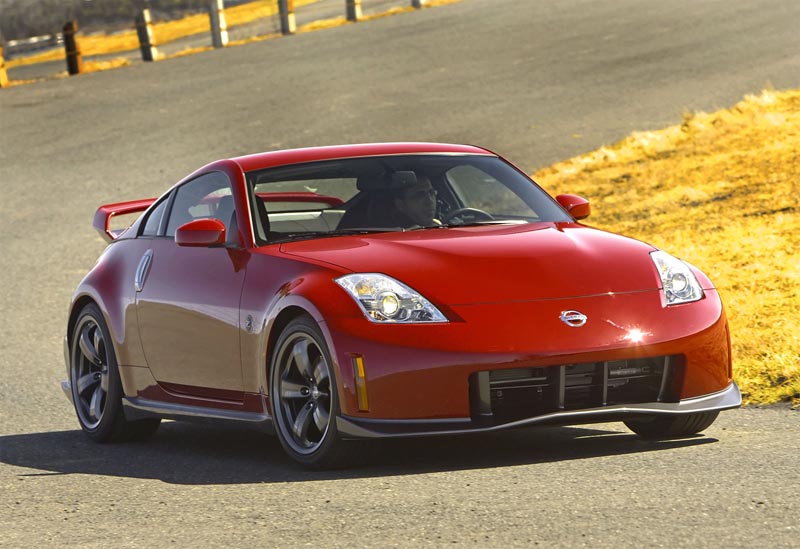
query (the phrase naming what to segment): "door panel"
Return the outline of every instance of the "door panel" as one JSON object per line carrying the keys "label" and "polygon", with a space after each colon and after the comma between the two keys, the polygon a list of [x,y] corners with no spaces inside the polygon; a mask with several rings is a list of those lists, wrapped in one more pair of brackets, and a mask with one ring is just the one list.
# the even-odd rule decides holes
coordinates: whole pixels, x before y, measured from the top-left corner
{"label": "door panel", "polygon": [[156,380],[173,392],[186,393],[205,398],[241,399],[243,390],[239,330],[239,307],[248,253],[237,249],[222,247],[178,247],[173,238],[178,227],[195,219],[213,217],[225,224],[228,236],[235,235],[235,208],[230,181],[226,174],[213,170],[176,187],[164,221],[160,223],[158,232],[165,234],[152,239],[150,262],[143,256],[137,274],[137,312],[140,335],[146,361]]}
{"label": "door panel", "polygon": [[162,383],[182,385],[191,393],[190,387],[209,388],[239,392],[243,391],[239,339],[239,304],[245,271],[235,255],[244,253],[223,248],[194,248],[177,246],[171,238],[158,238],[153,241],[150,267],[141,291],[137,294],[137,311],[140,334],[147,363],[155,378]]}

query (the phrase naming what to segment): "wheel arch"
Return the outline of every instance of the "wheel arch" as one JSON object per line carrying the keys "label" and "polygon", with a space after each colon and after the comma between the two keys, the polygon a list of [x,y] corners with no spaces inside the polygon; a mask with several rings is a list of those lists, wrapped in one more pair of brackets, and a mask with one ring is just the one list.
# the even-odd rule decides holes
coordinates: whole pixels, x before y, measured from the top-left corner
{"label": "wheel arch", "polygon": [[292,320],[301,316],[306,315],[317,321],[313,314],[304,308],[298,305],[291,305],[281,310],[275,318],[267,335],[266,360],[267,384],[269,381],[269,370],[271,366],[272,356],[277,339]]}
{"label": "wheel arch", "polygon": [[[125,329],[125,324],[123,318],[117,318],[121,324],[117,325],[114,321],[114,316],[108,311],[102,298],[98,295],[91,291],[85,291],[74,296],[68,318],[66,334],[65,356],[67,372],[69,375],[70,361],[70,350],[75,329],[81,312],[88,305],[92,304],[96,306],[108,331],[110,336],[110,340],[117,363],[118,367],[125,364],[120,360],[123,343],[120,339],[120,330],[124,335]],[[122,376],[123,391],[127,391],[128,387],[125,380],[125,376]]]}
{"label": "wheel arch", "polygon": [[[87,305],[92,304],[96,305],[100,309],[102,314],[102,309],[97,301],[92,296],[84,294],[76,298],[72,304],[71,307],[68,320],[66,336],[68,341],[71,342],[76,324],[80,313]],[[107,319],[106,322],[108,324]]]}
{"label": "wheel arch", "polygon": [[115,322],[115,316],[107,309],[106,304],[100,295],[91,290],[81,292],[75,295],[71,307],[67,327],[67,333],[68,341],[71,341],[77,321],[81,311],[89,304],[94,304],[99,309],[110,335],[116,356],[119,358],[119,332],[124,333],[124,322],[120,323],[121,319]]}
{"label": "wheel arch", "polygon": [[[310,302],[303,300],[294,300],[281,308],[268,323],[265,335],[265,357],[263,367],[260,374],[265,394],[269,394],[270,383],[271,365],[276,343],[278,339],[290,322],[297,318],[305,315],[312,319],[320,330],[329,353],[334,376],[337,380],[337,389],[340,400],[344,397],[344,393],[347,382],[338,360],[332,336],[321,312]],[[270,400],[270,409],[272,404]]]}
{"label": "wheel arch", "polygon": [[323,266],[306,264],[293,259],[262,258],[259,254],[255,254],[249,264],[240,307],[240,316],[243,324],[242,337],[243,379],[246,391],[257,392],[267,397],[269,393],[269,375],[277,341],[290,322],[301,315],[308,315],[317,324],[331,357],[331,366],[339,388],[339,395],[345,403],[344,395],[351,384],[352,369],[341,363],[338,354],[339,333],[335,327],[337,318],[343,315],[361,314],[355,301],[332,280],[342,273]]}

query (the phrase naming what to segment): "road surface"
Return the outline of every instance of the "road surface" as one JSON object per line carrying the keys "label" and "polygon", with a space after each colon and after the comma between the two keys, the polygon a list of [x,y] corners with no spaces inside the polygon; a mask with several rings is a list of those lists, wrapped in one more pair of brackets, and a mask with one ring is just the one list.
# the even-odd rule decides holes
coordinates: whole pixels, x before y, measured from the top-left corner
{"label": "road surface", "polygon": [[88,443],[58,385],[65,376],[61,344],[71,291],[104,247],[90,223],[98,204],[157,195],[193,169],[216,158],[284,147],[390,140],[466,141],[495,149],[529,171],[615,141],[632,132],[678,123],[684,110],[724,108],[770,84],[778,88],[800,88],[799,4],[792,0],[643,2],[630,0],[466,0],[452,5],[167,61],[0,90],[0,238],[2,314],[0,323],[0,546],[180,546],[244,545],[341,547],[376,546],[608,546],[798,547],[800,415],[784,406],[725,412],[703,437],[659,443],[641,441],[616,424],[510,432],[470,438],[394,441],[383,446],[370,466],[342,472],[307,473],[288,462],[275,440],[252,433],[168,422],[150,443],[109,447]]}

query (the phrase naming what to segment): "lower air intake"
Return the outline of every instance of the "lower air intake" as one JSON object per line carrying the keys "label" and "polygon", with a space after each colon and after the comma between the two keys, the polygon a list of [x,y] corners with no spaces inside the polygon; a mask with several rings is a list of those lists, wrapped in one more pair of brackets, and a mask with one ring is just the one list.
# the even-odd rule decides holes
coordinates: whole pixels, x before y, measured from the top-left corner
{"label": "lower air intake", "polygon": [[473,417],[499,423],[533,417],[562,410],[574,410],[614,405],[664,401],[675,401],[673,385],[678,357],[672,356],[654,357],[579,364],[568,364],[536,368],[521,368],[479,372],[470,379]]}

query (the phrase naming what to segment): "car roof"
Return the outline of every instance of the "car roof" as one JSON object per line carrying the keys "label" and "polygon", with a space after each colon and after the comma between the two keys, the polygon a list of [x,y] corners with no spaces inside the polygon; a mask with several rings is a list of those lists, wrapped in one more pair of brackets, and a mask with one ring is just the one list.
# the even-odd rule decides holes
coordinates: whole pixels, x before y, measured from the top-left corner
{"label": "car roof", "polygon": [[267,152],[232,158],[241,168],[245,172],[290,164],[327,160],[371,156],[415,154],[461,154],[496,155],[490,151],[476,146],[438,143],[424,143],[408,142],[406,143],[380,143],[314,147]]}

